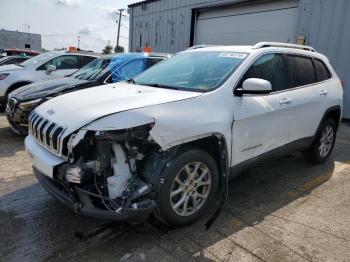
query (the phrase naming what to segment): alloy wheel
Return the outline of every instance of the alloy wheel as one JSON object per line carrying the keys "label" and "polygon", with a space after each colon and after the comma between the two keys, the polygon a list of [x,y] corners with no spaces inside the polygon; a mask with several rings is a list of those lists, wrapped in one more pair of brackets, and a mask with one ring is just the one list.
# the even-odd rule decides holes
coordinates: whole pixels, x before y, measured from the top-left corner
{"label": "alloy wheel", "polygon": [[183,167],[178,173],[175,178],[171,187],[170,194],[170,200],[173,211],[177,214],[181,216],[189,216],[197,212],[206,202],[210,192],[211,186],[211,173],[208,167],[204,163],[200,162],[191,162]]}
{"label": "alloy wheel", "polygon": [[319,153],[322,158],[326,157],[329,153],[332,147],[334,138],[334,130],[332,126],[328,126],[323,130],[322,135],[320,141],[319,149]]}

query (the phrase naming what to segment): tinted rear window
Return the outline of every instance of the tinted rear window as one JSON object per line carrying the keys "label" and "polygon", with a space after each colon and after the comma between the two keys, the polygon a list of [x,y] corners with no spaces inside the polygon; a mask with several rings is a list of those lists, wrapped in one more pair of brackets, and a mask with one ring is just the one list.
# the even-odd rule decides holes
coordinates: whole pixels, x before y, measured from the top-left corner
{"label": "tinted rear window", "polygon": [[85,66],[87,64],[96,59],[95,57],[85,56],[81,56],[81,67]]}
{"label": "tinted rear window", "polygon": [[311,58],[301,56],[289,55],[287,56],[288,62],[289,72],[291,77],[292,85],[292,87],[297,87],[315,83],[316,82],[317,82],[316,72],[313,64]]}
{"label": "tinted rear window", "polygon": [[318,59],[314,59],[314,61],[319,80],[320,81],[324,81],[331,78],[331,75],[328,69],[324,63],[320,60]]}

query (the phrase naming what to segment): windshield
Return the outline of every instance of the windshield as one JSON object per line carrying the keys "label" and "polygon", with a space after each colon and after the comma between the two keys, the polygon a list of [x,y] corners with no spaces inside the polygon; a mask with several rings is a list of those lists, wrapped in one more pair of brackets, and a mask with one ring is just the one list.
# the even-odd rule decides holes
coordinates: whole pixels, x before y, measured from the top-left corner
{"label": "windshield", "polygon": [[229,77],[245,58],[248,54],[235,52],[197,51],[199,52],[188,52],[180,53],[165,61],[153,67],[134,79],[135,84],[178,89],[182,90],[201,91],[209,91],[214,89]]}
{"label": "windshield", "polygon": [[102,76],[109,71],[109,67],[108,67],[111,61],[111,58],[99,58],[101,59],[96,59],[86,65],[77,71],[73,74],[70,76],[78,79],[87,80],[94,80],[98,79]]}
{"label": "windshield", "polygon": [[48,52],[36,56],[29,59],[20,64],[21,66],[28,67],[40,66],[41,64],[45,62],[51,58],[55,57],[58,54]]}

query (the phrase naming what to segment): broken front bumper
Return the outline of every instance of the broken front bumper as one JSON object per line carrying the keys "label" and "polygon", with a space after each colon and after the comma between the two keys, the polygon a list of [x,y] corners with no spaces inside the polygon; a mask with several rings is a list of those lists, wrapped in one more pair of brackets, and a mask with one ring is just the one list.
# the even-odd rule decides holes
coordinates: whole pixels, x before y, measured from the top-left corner
{"label": "broken front bumper", "polygon": [[104,209],[96,207],[93,204],[94,198],[98,200],[99,198],[98,196],[94,196],[90,193],[85,190],[78,187],[77,186],[70,192],[66,189],[58,182],[47,176],[34,167],[33,168],[34,173],[40,183],[52,196],[77,213],[91,217],[102,219],[119,221],[136,222],[134,223],[146,220],[153,210],[155,206],[155,204],[148,208],[135,209],[133,208],[120,208],[115,211],[111,211]]}

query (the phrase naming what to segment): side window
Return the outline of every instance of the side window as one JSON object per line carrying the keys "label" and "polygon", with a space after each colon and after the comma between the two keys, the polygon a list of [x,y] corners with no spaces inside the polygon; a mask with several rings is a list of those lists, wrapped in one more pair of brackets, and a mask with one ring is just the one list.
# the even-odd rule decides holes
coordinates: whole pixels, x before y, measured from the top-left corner
{"label": "side window", "polygon": [[63,55],[55,58],[49,61],[44,65],[39,68],[39,70],[46,70],[46,69],[48,65],[55,65],[57,70],[72,69],[78,69],[79,67],[79,56],[65,55]]}
{"label": "side window", "polygon": [[123,65],[116,70],[112,72],[111,77],[113,83],[117,82],[122,81],[128,80],[136,76],[144,71],[149,67],[148,64],[148,59],[144,58],[140,59],[137,59],[129,62],[124,65]]}
{"label": "side window", "polygon": [[331,78],[331,74],[326,66],[322,61],[318,59],[314,59],[314,61],[316,69],[318,76],[318,80],[320,81],[324,81]]}
{"label": "side window", "polygon": [[160,62],[164,60],[163,58],[149,58],[150,63],[149,66],[151,67]]}
{"label": "side window", "polygon": [[292,85],[292,87],[297,87],[306,85],[311,84],[317,82],[316,72],[312,62],[311,58],[301,56],[291,55],[287,55],[288,66],[289,68],[289,73],[291,77]]}
{"label": "side window", "polygon": [[257,59],[244,75],[241,81],[239,86],[241,86],[244,81],[249,78],[258,78],[266,80],[270,82],[272,86],[272,92],[288,89],[289,83],[282,55],[280,54],[266,54]]}
{"label": "side window", "polygon": [[96,59],[95,57],[85,56],[81,56],[81,67],[85,66],[87,64]]}

